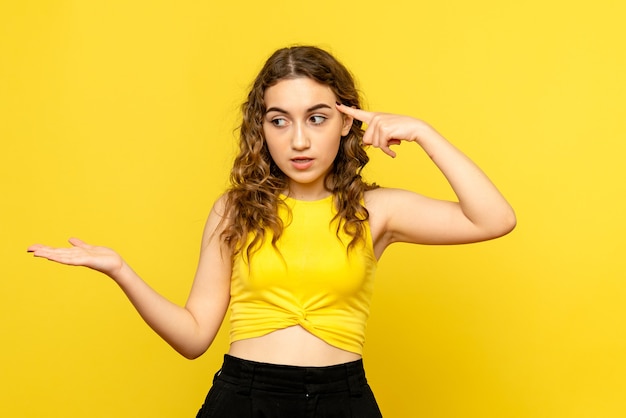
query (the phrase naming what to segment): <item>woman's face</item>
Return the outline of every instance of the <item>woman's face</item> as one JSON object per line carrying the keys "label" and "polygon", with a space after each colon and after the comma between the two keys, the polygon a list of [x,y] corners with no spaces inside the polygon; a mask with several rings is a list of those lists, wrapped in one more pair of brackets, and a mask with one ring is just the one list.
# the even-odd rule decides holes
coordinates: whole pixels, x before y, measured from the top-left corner
{"label": "woman's face", "polygon": [[324,187],[324,178],[331,168],[340,144],[341,136],[349,134],[353,119],[341,113],[336,109],[337,98],[329,86],[321,84],[309,78],[302,77],[293,79],[285,79],[266,89],[264,96],[266,111],[263,122],[263,128],[270,154],[275,163],[289,179],[289,193],[291,197],[303,200],[312,200],[321,199],[329,194]]}

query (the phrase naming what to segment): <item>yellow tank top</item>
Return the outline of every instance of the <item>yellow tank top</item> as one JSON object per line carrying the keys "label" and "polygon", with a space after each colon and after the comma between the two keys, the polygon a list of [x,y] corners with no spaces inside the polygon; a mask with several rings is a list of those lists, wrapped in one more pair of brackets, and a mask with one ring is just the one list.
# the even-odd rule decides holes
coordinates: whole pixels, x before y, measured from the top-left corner
{"label": "yellow tank top", "polygon": [[347,247],[351,237],[341,231],[337,237],[337,221],[330,222],[336,211],[334,207],[332,196],[318,201],[301,201],[283,197],[291,212],[279,205],[279,214],[285,225],[283,233],[277,243],[278,252],[271,244],[271,231],[263,244],[247,261],[240,252],[233,261],[231,289],[230,342],[262,336],[276,330],[298,325],[329,344],[347,351],[362,354],[377,262],[374,254],[371,234],[367,222],[365,242],[360,242],[348,252]]}

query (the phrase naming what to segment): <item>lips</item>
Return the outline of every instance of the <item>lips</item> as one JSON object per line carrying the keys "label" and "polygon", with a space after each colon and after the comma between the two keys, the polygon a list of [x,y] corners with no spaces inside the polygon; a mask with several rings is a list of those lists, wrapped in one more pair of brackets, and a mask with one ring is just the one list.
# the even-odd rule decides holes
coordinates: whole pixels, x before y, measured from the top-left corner
{"label": "lips", "polygon": [[299,170],[303,170],[307,169],[313,164],[313,160],[312,158],[304,157],[298,157],[291,159],[291,160],[293,167]]}

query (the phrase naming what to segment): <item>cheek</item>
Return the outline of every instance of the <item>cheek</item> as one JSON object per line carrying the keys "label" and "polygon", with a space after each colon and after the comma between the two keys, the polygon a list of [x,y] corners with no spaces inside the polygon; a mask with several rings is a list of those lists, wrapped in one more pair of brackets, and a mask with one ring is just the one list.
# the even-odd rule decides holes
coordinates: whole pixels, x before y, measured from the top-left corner
{"label": "cheek", "polygon": [[272,132],[271,129],[266,129],[264,125],[263,130],[264,141],[267,147],[270,152],[271,153],[275,152],[277,148],[278,140],[275,133]]}
{"label": "cheek", "polygon": [[275,139],[273,138],[268,139],[270,140],[266,139],[266,144],[267,150],[271,159],[273,163],[279,166],[281,170],[285,167],[280,167],[284,158],[285,154],[285,150],[281,147],[279,142],[271,139]]}
{"label": "cheek", "polygon": [[268,135],[268,127],[266,123],[263,123],[261,127],[261,130],[264,138],[267,143],[268,141],[267,142]]}
{"label": "cheek", "polygon": [[338,139],[334,141],[330,141],[325,145],[326,153],[330,160],[334,161],[338,153],[341,146],[341,141],[342,140]]}
{"label": "cheek", "polygon": [[277,155],[278,153],[276,149],[272,145],[271,147],[270,142],[267,142],[267,148],[271,159],[275,162],[276,162],[278,155]]}

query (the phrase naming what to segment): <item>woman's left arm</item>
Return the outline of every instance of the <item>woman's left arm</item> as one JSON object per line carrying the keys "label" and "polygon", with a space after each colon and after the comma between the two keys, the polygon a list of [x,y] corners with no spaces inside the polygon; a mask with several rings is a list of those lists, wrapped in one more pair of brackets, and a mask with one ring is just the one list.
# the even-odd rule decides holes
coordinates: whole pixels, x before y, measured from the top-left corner
{"label": "woman's left arm", "polygon": [[391,114],[369,112],[338,105],[340,111],[367,124],[367,128],[363,138],[364,143],[379,148],[393,158],[396,153],[389,148],[403,141],[414,142],[420,145],[446,178],[458,198],[457,202],[444,201],[430,198],[409,191],[394,189],[382,189],[372,191],[371,195],[378,217],[382,216],[384,223],[385,246],[396,241],[431,244],[450,244],[474,242],[488,240],[507,234],[516,226],[516,219],[513,209],[487,176],[476,164],[429,125],[423,121],[411,117]]}

